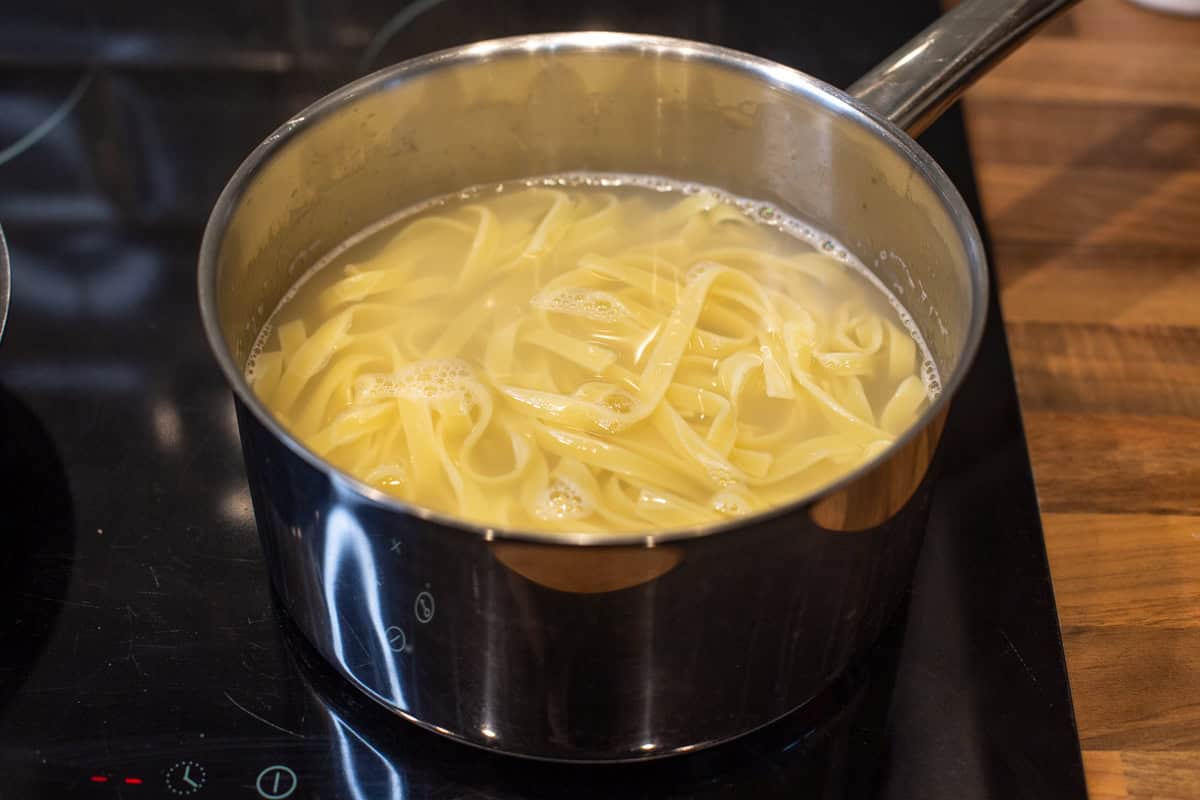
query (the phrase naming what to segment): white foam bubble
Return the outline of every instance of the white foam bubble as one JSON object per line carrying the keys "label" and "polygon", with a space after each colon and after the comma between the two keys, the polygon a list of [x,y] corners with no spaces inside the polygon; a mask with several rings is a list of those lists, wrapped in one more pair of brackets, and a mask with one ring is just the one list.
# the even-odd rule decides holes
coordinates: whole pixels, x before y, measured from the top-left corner
{"label": "white foam bubble", "polygon": [[610,293],[598,290],[566,287],[549,293],[541,292],[531,300],[531,305],[550,311],[580,317],[599,322],[613,323],[630,316],[628,309],[619,299]]}
{"label": "white foam bubble", "polygon": [[385,489],[401,489],[408,479],[408,472],[406,466],[400,463],[385,463],[371,470],[365,477],[365,482]]}
{"label": "white foam bubble", "polygon": [[556,476],[538,496],[534,504],[534,514],[541,519],[550,520],[580,519],[589,515],[595,507],[594,498],[585,490],[573,481],[562,476]]}
{"label": "white foam bubble", "polygon": [[605,396],[601,399],[601,404],[605,407],[614,412],[620,414],[627,414],[633,411],[636,404],[635,399],[626,393],[615,391]]}
{"label": "white foam bubble", "polygon": [[359,376],[354,383],[354,401],[359,404],[372,403],[391,397],[403,397],[431,402],[459,398],[468,412],[475,403],[478,395],[486,390],[468,363],[460,359],[427,359],[412,363],[393,373],[372,373]]}
{"label": "white foam bubble", "polygon": [[701,452],[697,452],[692,455],[701,465],[710,479],[718,486],[724,488],[732,487],[738,483],[738,477],[736,471],[727,464]]}
{"label": "white foam bubble", "polygon": [[748,514],[752,510],[748,501],[736,491],[724,490],[713,494],[711,501],[711,507],[719,513],[730,516],[740,516]]}
{"label": "white foam bubble", "polygon": [[245,365],[244,374],[246,381],[252,385],[256,379],[257,362],[264,349],[266,340],[269,338],[273,330],[273,326],[270,320],[264,324],[262,331],[259,334],[252,346]]}

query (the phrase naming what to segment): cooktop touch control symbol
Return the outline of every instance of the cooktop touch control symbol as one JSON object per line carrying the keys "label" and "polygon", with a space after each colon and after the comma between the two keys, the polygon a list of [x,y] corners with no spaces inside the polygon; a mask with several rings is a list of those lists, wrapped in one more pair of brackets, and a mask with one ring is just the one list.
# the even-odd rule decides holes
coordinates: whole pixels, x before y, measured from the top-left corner
{"label": "cooktop touch control symbol", "polygon": [[297,788],[298,779],[295,772],[285,765],[273,765],[265,768],[260,772],[256,780],[256,789],[260,797],[270,800],[282,800],[291,796]]}
{"label": "cooktop touch control symbol", "polygon": [[414,612],[417,619],[420,623],[428,623],[433,619],[435,612],[435,604],[433,596],[428,592],[424,591],[417,595],[414,605]]}
{"label": "cooktop touch control symbol", "polygon": [[206,782],[206,769],[198,763],[190,760],[183,760],[172,765],[164,772],[164,779],[167,787],[172,794],[180,796],[186,796],[194,794],[202,789]]}
{"label": "cooktop touch control symbol", "polygon": [[396,626],[391,626],[386,629],[385,634],[388,645],[394,652],[402,652],[406,649],[407,641],[406,636],[403,630]]}

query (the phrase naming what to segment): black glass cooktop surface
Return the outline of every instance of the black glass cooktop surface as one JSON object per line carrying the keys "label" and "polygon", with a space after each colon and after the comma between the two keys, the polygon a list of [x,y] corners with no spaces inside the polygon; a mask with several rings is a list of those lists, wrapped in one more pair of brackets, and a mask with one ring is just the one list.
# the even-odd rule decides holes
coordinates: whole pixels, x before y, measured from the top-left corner
{"label": "black glass cooktop surface", "polygon": [[[646,765],[581,767],[539,764],[478,752],[393,719],[328,672],[281,618],[272,603],[243,475],[231,400],[202,336],[195,300],[195,264],[202,227],[216,195],[241,158],[279,122],[363,69],[460,42],[523,32],[581,28],[627,29],[703,39],[764,55],[844,86],[934,17],[935,2],[594,2],[584,6],[544,1],[295,2],[158,4],[133,0],[110,4],[31,4],[7,12],[0,38],[0,216],[12,253],[13,309],[0,352],[0,602],[0,798],[385,798],[389,800],[539,798],[1083,798],[1082,768],[1043,541],[1007,348],[994,300],[983,348],[946,425],[931,523],[909,604],[868,658],[808,708],[752,736],[712,750]],[[979,214],[962,119],[954,110],[922,138]]]}

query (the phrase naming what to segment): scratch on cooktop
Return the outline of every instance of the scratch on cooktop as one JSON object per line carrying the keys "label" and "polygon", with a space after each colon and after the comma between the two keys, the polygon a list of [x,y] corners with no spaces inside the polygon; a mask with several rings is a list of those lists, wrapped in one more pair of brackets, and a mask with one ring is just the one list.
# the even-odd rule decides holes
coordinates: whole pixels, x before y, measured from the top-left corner
{"label": "scratch on cooktop", "polygon": [[1004,630],[1000,629],[999,631],[1011,651],[1019,662],[1027,676],[1028,676],[1032,683],[1037,684],[1038,680],[1036,674],[1022,656],[1017,648]]}
{"label": "scratch on cooktop", "polygon": [[300,739],[306,739],[304,735],[278,725],[246,708],[239,703],[227,691],[223,693],[227,700],[244,713],[276,730]]}
{"label": "scratch on cooktop", "polygon": [[47,601],[59,603],[65,606],[69,606],[96,609],[102,608],[101,606],[93,602],[87,601],[79,601],[69,600],[65,598],[59,598],[47,595],[22,594],[18,596],[27,599],[42,601]]}
{"label": "scratch on cooktop", "polygon": [[126,610],[128,615],[130,636],[128,643],[128,659],[133,664],[139,675],[143,678],[147,677],[147,673],[142,668],[135,654],[135,626],[134,619],[138,616],[130,604],[126,604]]}

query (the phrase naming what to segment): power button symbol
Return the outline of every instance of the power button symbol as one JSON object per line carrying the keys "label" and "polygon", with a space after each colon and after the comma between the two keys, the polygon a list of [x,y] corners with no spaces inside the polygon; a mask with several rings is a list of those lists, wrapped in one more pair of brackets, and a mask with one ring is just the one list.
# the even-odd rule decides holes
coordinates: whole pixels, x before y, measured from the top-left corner
{"label": "power button symbol", "polygon": [[256,781],[256,788],[259,796],[268,800],[282,800],[291,796],[297,788],[298,780],[294,771],[283,765],[273,765],[267,767],[260,772]]}

